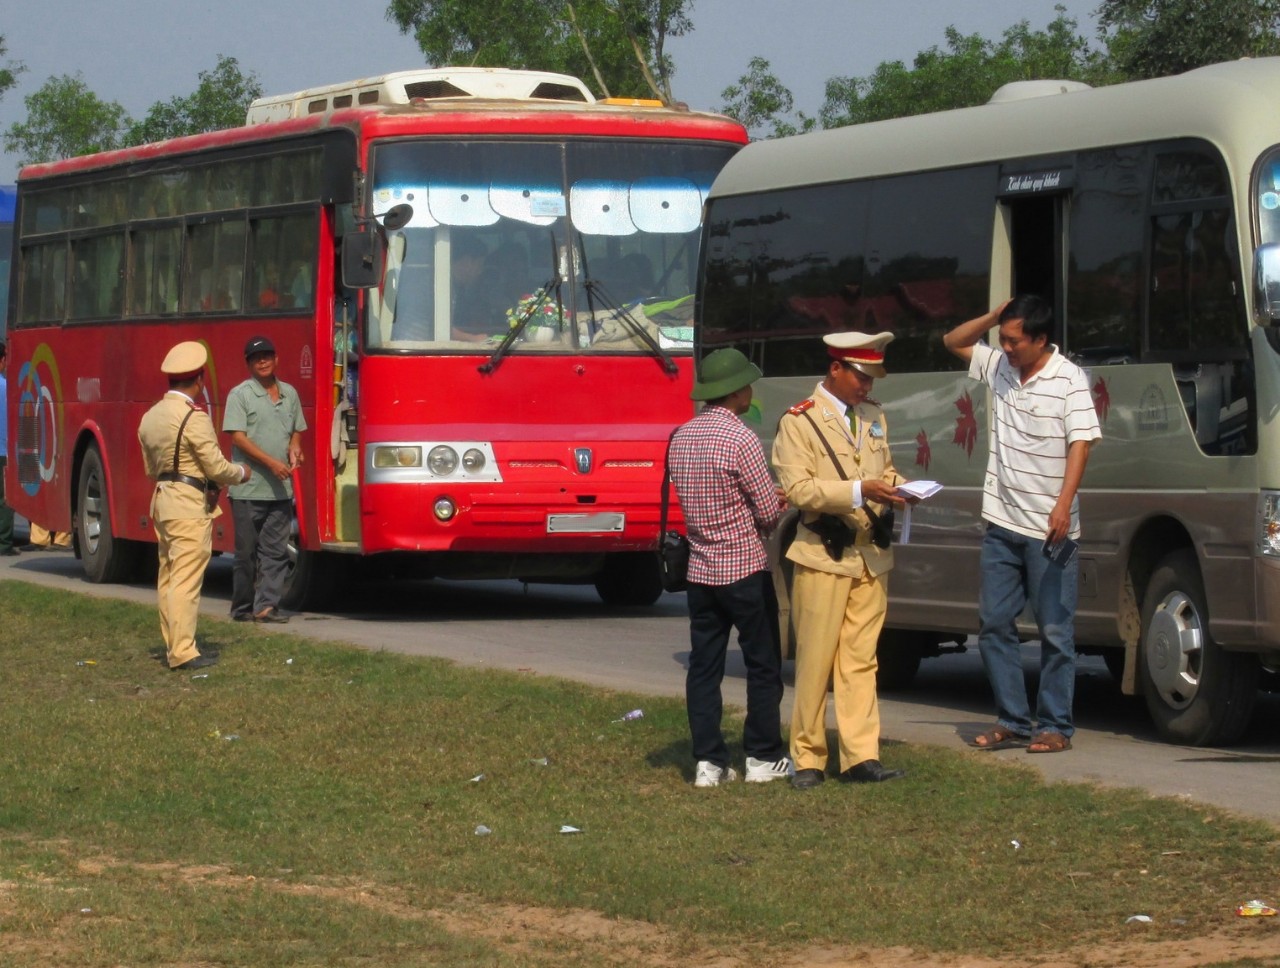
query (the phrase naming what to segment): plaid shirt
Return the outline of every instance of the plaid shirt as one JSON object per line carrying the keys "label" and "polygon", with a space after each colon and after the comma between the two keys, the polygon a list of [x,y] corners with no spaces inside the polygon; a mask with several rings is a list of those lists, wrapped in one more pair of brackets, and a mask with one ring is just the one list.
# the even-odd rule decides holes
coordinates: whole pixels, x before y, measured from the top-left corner
{"label": "plaid shirt", "polygon": [[763,539],[776,525],[783,511],[759,439],[738,417],[722,406],[709,406],[675,432],[670,451],[671,477],[685,517],[690,547],[688,581],[712,586],[727,585],[769,567]]}

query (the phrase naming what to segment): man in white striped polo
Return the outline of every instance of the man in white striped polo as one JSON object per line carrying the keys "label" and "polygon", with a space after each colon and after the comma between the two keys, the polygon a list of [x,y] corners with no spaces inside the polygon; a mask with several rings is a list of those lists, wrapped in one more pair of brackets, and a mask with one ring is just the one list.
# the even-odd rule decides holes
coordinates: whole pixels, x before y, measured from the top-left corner
{"label": "man in white striped polo", "polygon": [[[1066,539],[1078,539],[1080,531],[1077,495],[1091,448],[1102,437],[1086,374],[1050,342],[1053,323],[1051,307],[1037,295],[1020,295],[990,312],[956,327],[944,336],[945,347],[969,364],[969,376],[992,389],[994,430],[985,477],[982,515],[987,524],[981,551],[982,584],[979,605],[979,647],[996,703],[997,725],[974,738],[971,745],[985,750],[1025,745],[1032,754],[1069,750],[1074,729],[1072,711],[1075,671],[1074,622],[1078,596],[1078,562],[1074,556],[1051,561],[1048,553]],[[1030,708],[1021,663],[1016,619],[1029,601],[1036,617],[1041,641],[1041,671],[1034,719]],[[981,342],[982,337],[998,324],[1000,351]]]}

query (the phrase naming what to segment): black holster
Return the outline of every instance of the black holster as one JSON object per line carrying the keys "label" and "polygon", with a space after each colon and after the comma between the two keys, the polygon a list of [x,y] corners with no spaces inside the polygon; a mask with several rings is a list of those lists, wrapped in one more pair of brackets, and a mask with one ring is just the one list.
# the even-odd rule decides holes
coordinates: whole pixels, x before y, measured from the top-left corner
{"label": "black holster", "polygon": [[885,512],[878,514],[868,505],[864,505],[864,510],[868,517],[871,528],[871,543],[885,551],[891,546],[894,522],[894,512],[892,508],[888,508]]}
{"label": "black holster", "polygon": [[804,527],[818,535],[825,549],[834,561],[842,560],[845,549],[854,544],[856,532],[840,518],[829,514],[821,514],[814,522],[804,522]]}

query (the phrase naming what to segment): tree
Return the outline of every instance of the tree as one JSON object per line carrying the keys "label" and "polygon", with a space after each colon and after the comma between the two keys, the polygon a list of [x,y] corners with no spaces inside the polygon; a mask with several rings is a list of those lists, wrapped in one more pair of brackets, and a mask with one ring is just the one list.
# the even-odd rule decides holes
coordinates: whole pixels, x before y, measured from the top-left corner
{"label": "tree", "polygon": [[[26,68],[20,63],[12,61],[0,65],[0,98],[10,88],[17,84],[17,75],[23,72]],[[0,34],[0,59],[8,53],[4,36]]]}
{"label": "tree", "polygon": [[1106,41],[1114,69],[1127,79],[1143,79],[1180,73],[1209,64],[1232,60],[1246,56],[1254,57],[1280,54],[1280,0],[1103,0],[1099,9],[1099,35]]}
{"label": "tree", "polygon": [[750,59],[747,73],[740,77],[737,84],[727,87],[720,93],[725,102],[717,110],[739,121],[756,138],[781,137],[809,130],[816,125],[816,120],[799,113],[800,127],[785,120],[794,107],[793,95],[771,71],[769,61],[757,56]]}
{"label": "tree", "polygon": [[187,96],[178,96],[152,105],[143,119],[131,123],[122,140],[125,145],[142,144],[180,136],[244,125],[248,104],[264,92],[256,74],[243,75],[236,58],[219,55],[215,69],[198,73],[199,83],[195,92]]}
{"label": "tree", "polygon": [[669,36],[681,36],[693,27],[685,9],[692,0],[614,0],[604,5],[615,16],[629,44],[649,88],[668,104],[674,100],[671,81],[674,75],[674,63],[665,52],[665,39]]}
{"label": "tree", "polygon": [[79,73],[50,78],[41,88],[24,99],[27,110],[27,121],[12,124],[4,134],[4,150],[18,155],[21,165],[48,161],[116,148],[129,120],[123,107],[115,102],[104,102],[88,89]]}
{"label": "tree", "polygon": [[825,128],[976,105],[986,102],[999,86],[1014,81],[1046,78],[1079,80],[1103,84],[1111,79],[1102,54],[1091,49],[1087,40],[1077,33],[1077,21],[1065,15],[1065,8],[1058,5],[1056,18],[1042,31],[1033,31],[1025,20],[1007,29],[998,43],[976,35],[962,35],[953,27],[946,28],[946,50],[934,46],[917,55],[910,69],[900,61],[883,62],[867,77],[833,77],[827,82],[820,120]]}
{"label": "tree", "polygon": [[692,0],[392,0],[386,14],[405,33],[412,33],[428,63],[532,69],[566,73],[594,80],[597,92],[605,96],[654,96],[671,101],[673,65],[665,50],[665,38],[682,35],[692,26],[684,10]]}

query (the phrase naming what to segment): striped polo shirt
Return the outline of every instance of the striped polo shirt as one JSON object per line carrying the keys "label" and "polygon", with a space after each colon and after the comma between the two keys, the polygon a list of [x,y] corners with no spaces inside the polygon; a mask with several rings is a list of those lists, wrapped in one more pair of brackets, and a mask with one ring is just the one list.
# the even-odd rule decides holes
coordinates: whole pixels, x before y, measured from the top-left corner
{"label": "striped polo shirt", "polygon": [[[1087,377],[1082,369],[1063,357],[1055,345],[1046,364],[1024,384],[1003,353],[981,342],[973,346],[969,376],[991,387],[993,395],[993,432],[984,484],[983,519],[1028,537],[1043,537],[1047,532],[1048,518],[1062,490],[1068,446],[1076,441],[1099,441],[1101,433]],[[1070,537],[1080,537],[1078,497],[1072,502]]]}

